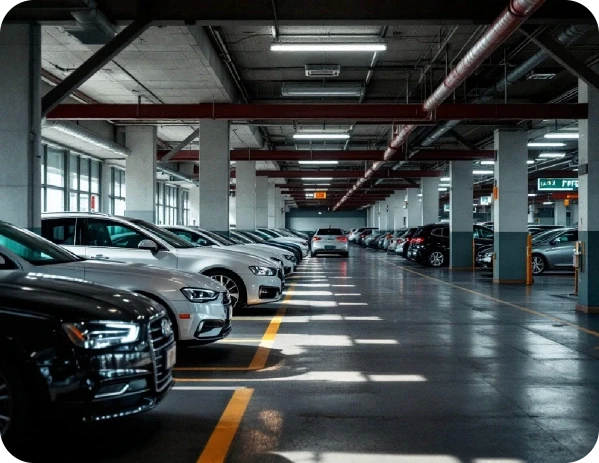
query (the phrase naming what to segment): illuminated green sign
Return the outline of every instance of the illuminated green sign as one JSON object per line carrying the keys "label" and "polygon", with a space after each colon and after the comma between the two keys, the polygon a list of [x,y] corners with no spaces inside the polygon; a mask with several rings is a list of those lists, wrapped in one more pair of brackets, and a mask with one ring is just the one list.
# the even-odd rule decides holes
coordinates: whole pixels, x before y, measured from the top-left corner
{"label": "illuminated green sign", "polygon": [[538,191],[578,191],[578,179],[552,178],[538,178]]}

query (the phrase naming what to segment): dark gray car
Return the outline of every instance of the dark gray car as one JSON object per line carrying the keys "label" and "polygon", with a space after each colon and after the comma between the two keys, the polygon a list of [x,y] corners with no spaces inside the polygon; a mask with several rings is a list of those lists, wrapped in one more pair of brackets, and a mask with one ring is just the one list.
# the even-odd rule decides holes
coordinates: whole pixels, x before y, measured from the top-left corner
{"label": "dark gray car", "polygon": [[539,275],[548,270],[573,269],[573,255],[576,241],[578,241],[578,230],[574,228],[565,228],[565,229],[546,234],[545,239],[537,239],[533,241],[532,258],[532,267],[533,275]]}

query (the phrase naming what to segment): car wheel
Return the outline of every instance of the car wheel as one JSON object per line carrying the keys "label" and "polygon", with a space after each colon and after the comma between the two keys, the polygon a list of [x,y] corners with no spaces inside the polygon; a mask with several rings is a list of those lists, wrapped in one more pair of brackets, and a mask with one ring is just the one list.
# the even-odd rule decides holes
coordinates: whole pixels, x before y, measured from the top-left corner
{"label": "car wheel", "polygon": [[207,271],[205,274],[225,287],[229,292],[232,304],[233,312],[244,307],[247,303],[247,295],[244,283],[239,276],[230,271],[218,269]]}
{"label": "car wheel", "polygon": [[0,361],[0,436],[2,440],[7,446],[16,442],[23,434],[24,429],[29,416],[28,403],[29,402],[26,398],[25,388],[23,384],[18,370],[11,365]]}
{"label": "car wheel", "polygon": [[430,266],[435,267],[439,267],[443,266],[445,262],[445,258],[442,252],[438,251],[433,251],[428,255],[427,262]]}
{"label": "car wheel", "polygon": [[533,275],[538,275],[542,274],[546,270],[547,264],[547,263],[544,257],[540,255],[533,255],[532,258],[532,271]]}

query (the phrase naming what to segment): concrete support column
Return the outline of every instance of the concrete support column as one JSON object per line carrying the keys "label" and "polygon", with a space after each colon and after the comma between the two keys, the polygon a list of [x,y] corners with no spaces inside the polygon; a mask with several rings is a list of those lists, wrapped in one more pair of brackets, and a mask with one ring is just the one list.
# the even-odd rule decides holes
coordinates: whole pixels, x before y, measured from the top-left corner
{"label": "concrete support column", "polygon": [[579,187],[578,192],[579,196],[577,213],[579,232],[579,239],[583,244],[583,250],[582,265],[579,271],[578,282],[578,297],[577,310],[589,313],[599,313],[599,179],[599,91],[580,81],[579,86],[579,102],[588,103],[589,111],[588,120],[579,120]]}
{"label": "concrete support column", "polygon": [[125,126],[125,144],[132,151],[126,162],[126,187],[125,214],[130,217],[141,219],[155,223],[155,213],[156,157],[157,126]]}
{"label": "concrete support column", "polygon": [[371,205],[369,209],[369,220],[370,224],[369,226],[374,228],[379,226],[378,225],[378,219],[377,221],[378,216],[377,211],[377,207],[376,203],[372,205]]}
{"label": "concrete support column", "polygon": [[275,185],[274,180],[270,180],[268,184],[267,198],[268,218],[268,228],[276,228],[276,214],[277,206],[276,202],[277,198],[277,190]]}
{"label": "concrete support column", "polygon": [[41,67],[41,32],[39,24],[3,24],[0,33],[0,61],[2,65],[0,76],[0,107],[3,113],[0,119],[0,165],[0,219],[18,226],[38,232],[41,230],[41,184],[40,171],[42,151],[41,146],[40,71]]}
{"label": "concrete support column", "polygon": [[472,161],[450,161],[450,168],[451,185],[450,194],[450,253],[449,257],[450,267],[456,269],[472,268],[473,256],[472,244],[473,236],[473,184]]}
{"label": "concrete support column", "polygon": [[439,222],[439,179],[435,177],[431,178],[421,178],[422,192],[422,221],[424,225]]}
{"label": "concrete support column", "polygon": [[238,161],[236,164],[236,223],[238,229],[256,229],[256,163],[253,161]]}
{"label": "concrete support column", "polygon": [[401,190],[394,193],[394,224],[393,226],[394,230],[399,230],[405,227],[406,217],[407,211],[404,207],[406,194],[404,190]]}
{"label": "concrete support column", "polygon": [[379,211],[379,226],[380,230],[387,230],[388,228],[388,224],[387,220],[388,216],[387,210],[388,206],[386,201],[381,201],[378,203]]}
{"label": "concrete support column", "polygon": [[275,205],[275,228],[285,228],[285,200],[284,195],[279,191],[281,190],[276,190]]}
{"label": "concrete support column", "polygon": [[256,208],[255,213],[256,227],[264,228],[268,228],[268,195],[269,181],[268,177],[256,177]]}
{"label": "concrete support column", "polygon": [[200,182],[199,191],[199,226],[206,229],[218,231],[229,230],[229,213],[230,167],[229,156],[229,121],[222,121],[202,120],[200,127],[199,143],[201,156],[199,163]]}
{"label": "concrete support column", "polygon": [[408,227],[417,227],[423,225],[422,218],[422,207],[421,198],[418,196],[420,191],[416,188],[408,188],[407,191],[407,200],[408,204],[407,213],[407,223]]}
{"label": "concrete support column", "polygon": [[495,166],[495,180],[498,190],[498,199],[494,201],[494,245],[495,259],[493,273],[494,282],[522,284],[526,282],[527,265],[526,258],[528,207],[528,171],[526,162],[528,158],[528,134],[524,131],[495,130],[495,149],[497,153],[497,160]]}
{"label": "concrete support column", "polygon": [[391,195],[390,197],[385,200],[387,211],[387,229],[391,230],[394,229],[395,225],[395,207],[396,199],[394,195]]}
{"label": "concrete support column", "polygon": [[567,207],[564,205],[563,200],[556,200],[554,204],[554,224],[556,225],[567,226]]}

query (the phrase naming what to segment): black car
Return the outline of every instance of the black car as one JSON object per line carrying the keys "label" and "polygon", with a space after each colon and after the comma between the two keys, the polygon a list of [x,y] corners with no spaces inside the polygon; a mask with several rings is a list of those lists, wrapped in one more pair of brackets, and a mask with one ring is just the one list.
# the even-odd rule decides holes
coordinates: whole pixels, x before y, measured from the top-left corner
{"label": "black car", "polygon": [[[412,238],[407,253],[407,258],[423,265],[438,267],[449,265],[450,233],[449,223],[438,223],[419,227]],[[478,251],[482,247],[493,243],[494,235],[494,231],[479,225],[473,225],[473,237],[475,245],[475,256]]]}
{"label": "black car", "polygon": [[30,424],[37,422],[37,418],[57,418],[96,422],[135,414],[151,410],[163,399],[173,384],[172,371],[176,354],[173,328],[164,309],[145,297],[133,293],[82,281],[48,275],[14,271],[0,276],[0,408],[0,434],[4,443],[9,447],[24,439]]}
{"label": "black car", "polygon": [[366,238],[370,236],[374,233],[378,234],[379,233],[378,229],[365,229],[359,234],[356,240],[356,243],[365,247],[366,246],[364,242]]}

